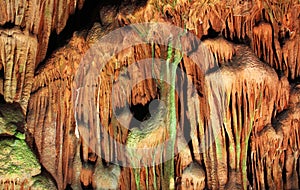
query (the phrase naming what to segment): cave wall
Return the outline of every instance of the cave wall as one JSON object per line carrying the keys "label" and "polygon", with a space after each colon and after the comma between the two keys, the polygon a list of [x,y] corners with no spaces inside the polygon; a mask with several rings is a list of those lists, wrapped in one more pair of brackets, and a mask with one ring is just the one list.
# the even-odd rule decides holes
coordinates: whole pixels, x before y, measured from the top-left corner
{"label": "cave wall", "polygon": [[[68,17],[83,6],[84,1],[5,2],[1,9],[0,23],[2,27],[0,34],[1,51],[0,68],[4,74],[0,78],[1,86],[0,91],[6,102],[18,102],[26,116],[26,141],[35,152],[45,170],[54,178],[58,189],[65,189],[71,187],[75,189],[103,188],[114,189],[146,189],[168,189],[174,182],[176,189],[245,189],[251,187],[255,189],[299,189],[299,124],[300,28],[300,8],[299,1],[276,2],[259,0],[253,1],[228,2],[216,1],[170,1],[150,0],[146,2],[120,2],[104,3],[99,8],[98,22],[89,29],[75,32],[67,44],[59,48],[38,67],[46,55],[51,32],[61,33],[66,24]],[[125,160],[126,155],[116,143],[127,144],[134,133],[126,128],[136,115],[124,112],[120,115],[114,113],[115,109],[123,109],[129,104],[133,112],[139,112],[138,107],[147,111],[149,103],[155,99],[164,99],[164,94],[156,80],[147,80],[137,83],[139,79],[152,77],[151,68],[143,67],[135,63],[148,58],[168,59],[168,47],[159,43],[151,44],[142,44],[127,48],[114,55],[104,54],[101,48],[114,49],[116,44],[124,44],[135,41],[137,37],[124,32],[100,45],[98,40],[118,28],[141,22],[158,22],[167,23],[183,28],[191,34],[180,39],[185,50],[178,67],[185,72],[177,75],[178,92],[175,97],[178,124],[176,126],[177,135],[175,149],[180,149],[174,159],[174,181],[166,181],[167,163],[136,169],[129,167],[119,167],[113,164]],[[158,127],[139,140],[135,146],[155,146],[156,142],[164,141],[157,136],[168,133],[162,128],[168,122],[155,120]],[[91,51],[102,56],[92,57],[86,61],[82,61]],[[199,68],[193,61],[206,64],[208,68]],[[100,156],[112,162],[101,161]],[[164,38],[160,32],[156,38]],[[89,112],[83,109],[90,105]]]}

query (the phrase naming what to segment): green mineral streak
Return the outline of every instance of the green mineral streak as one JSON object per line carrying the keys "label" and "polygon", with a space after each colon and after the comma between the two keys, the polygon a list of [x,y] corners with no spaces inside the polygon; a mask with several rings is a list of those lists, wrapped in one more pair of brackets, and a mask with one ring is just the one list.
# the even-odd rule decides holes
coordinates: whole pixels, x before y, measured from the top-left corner
{"label": "green mineral streak", "polygon": [[238,171],[240,168],[240,161],[241,149],[240,142],[240,138],[237,137],[238,136],[240,135],[236,135],[237,138],[236,137],[237,140],[236,141],[236,145],[237,159],[237,167]]}
{"label": "green mineral streak", "polygon": [[[227,131],[228,128],[231,127],[229,120],[228,122],[225,116],[224,118],[224,126],[228,135],[229,141],[229,152],[230,154],[228,159],[230,160],[229,162],[230,168],[235,169],[235,155],[230,155],[233,154],[235,153],[235,149],[232,134],[230,131]],[[229,104],[228,102],[227,106],[227,108]]]}
{"label": "green mineral streak", "polygon": [[[171,34],[168,41],[167,52],[167,56],[166,63],[161,65],[160,78],[160,85],[159,83],[160,90],[160,94],[162,99],[166,100],[168,107],[167,117],[168,117],[166,125],[168,128],[169,136],[169,140],[170,144],[167,148],[167,152],[171,159],[165,162],[164,166],[164,170],[161,170],[165,183],[165,187],[169,187],[171,177],[174,181],[174,154],[176,134],[176,124],[177,126],[176,109],[175,95],[176,71],[178,65],[182,59],[183,55],[181,52],[181,45],[179,50],[174,51],[173,42],[173,37]],[[154,48],[154,44],[155,43],[151,42],[152,60],[152,76],[155,77],[154,70],[154,59],[155,55]],[[155,170],[155,166],[153,163],[154,185],[154,189],[157,189],[156,183]],[[160,154],[161,164],[163,160],[163,154]],[[182,35],[181,33],[178,37],[179,40]],[[169,84],[170,87],[168,87],[168,82]],[[174,52],[174,57],[173,55]]]}
{"label": "green mineral streak", "polygon": [[155,165],[152,166],[153,174],[153,181],[154,185],[153,183],[154,189],[155,190],[157,190],[157,185],[156,182],[157,184],[156,180],[156,176],[155,173],[156,175],[155,169]]}
{"label": "green mineral streak", "polygon": [[136,184],[137,190],[140,190],[141,189],[140,184],[140,168],[138,167],[133,169],[134,171],[135,180]]}
{"label": "green mineral streak", "polygon": [[149,32],[146,27],[145,29],[143,25],[141,25],[137,24],[133,26],[133,28],[138,34],[142,39],[145,39]]}
{"label": "green mineral streak", "polygon": [[18,72],[21,74],[22,72],[23,74],[24,66],[24,65],[20,64]]}
{"label": "green mineral streak", "polygon": [[243,185],[244,189],[247,189],[247,155],[249,143],[250,135],[254,125],[255,116],[255,112],[259,110],[261,107],[262,100],[263,96],[263,92],[261,90],[260,94],[260,98],[255,103],[255,109],[253,113],[250,113],[250,125],[247,131],[246,130],[245,141],[245,147],[242,153],[243,157],[242,158],[242,169]]}
{"label": "green mineral streak", "polygon": [[[167,153],[170,154],[171,158],[167,163],[166,161],[166,166],[165,170],[167,173],[167,183],[169,187],[169,185],[170,179],[175,177],[174,174],[174,151],[175,147],[176,131],[176,126],[177,122],[176,115],[176,108],[175,95],[176,71],[177,67],[181,60],[183,55],[182,54],[180,50],[175,50],[174,55],[175,53],[174,58],[173,55],[172,37],[171,35],[169,42],[168,41],[167,61],[166,59],[167,73],[168,79],[170,80],[170,84],[168,101],[169,105],[169,125],[169,134],[170,144],[167,149]],[[174,61],[169,65],[170,62],[172,57]],[[170,71],[169,73],[169,69],[170,67]],[[170,187],[173,188],[175,187]]]}
{"label": "green mineral streak", "polygon": [[219,163],[223,156],[222,152],[223,146],[219,137],[217,136],[215,136],[216,150],[216,154],[218,163]]}

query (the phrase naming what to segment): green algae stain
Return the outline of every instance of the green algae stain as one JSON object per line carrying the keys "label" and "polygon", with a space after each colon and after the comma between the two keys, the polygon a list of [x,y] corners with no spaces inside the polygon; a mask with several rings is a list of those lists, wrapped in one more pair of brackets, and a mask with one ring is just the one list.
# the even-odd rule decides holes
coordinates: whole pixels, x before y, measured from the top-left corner
{"label": "green algae stain", "polygon": [[9,135],[13,136],[16,132],[18,128],[24,126],[25,122],[24,116],[22,113],[20,106],[13,104],[0,104],[0,135]]}
{"label": "green algae stain", "polygon": [[29,178],[36,175],[40,173],[41,169],[41,167],[37,159],[28,146],[24,140],[16,139],[5,139],[0,141],[0,149],[4,151],[0,151],[0,174],[1,178],[6,179],[13,179],[18,178],[22,179]]}
{"label": "green algae stain", "polygon": [[21,140],[25,140],[25,138],[26,138],[24,133],[17,132],[15,135],[15,137]]}
{"label": "green algae stain", "polygon": [[49,179],[42,175],[37,175],[39,176],[36,176],[32,178],[33,184],[31,186],[31,190],[52,190],[57,189],[54,183]]}

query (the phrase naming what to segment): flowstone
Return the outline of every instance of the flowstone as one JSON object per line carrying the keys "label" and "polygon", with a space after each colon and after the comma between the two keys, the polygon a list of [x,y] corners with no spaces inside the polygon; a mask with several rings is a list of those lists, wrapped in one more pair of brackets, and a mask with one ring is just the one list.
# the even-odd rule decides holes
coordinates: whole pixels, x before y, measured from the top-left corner
{"label": "flowstone", "polygon": [[30,187],[32,189],[56,189],[55,184],[49,179],[41,175],[41,166],[38,161],[38,160],[25,141],[24,126],[25,122],[23,114],[20,107],[16,104],[1,104],[0,107],[0,175],[0,189],[26,189]]}

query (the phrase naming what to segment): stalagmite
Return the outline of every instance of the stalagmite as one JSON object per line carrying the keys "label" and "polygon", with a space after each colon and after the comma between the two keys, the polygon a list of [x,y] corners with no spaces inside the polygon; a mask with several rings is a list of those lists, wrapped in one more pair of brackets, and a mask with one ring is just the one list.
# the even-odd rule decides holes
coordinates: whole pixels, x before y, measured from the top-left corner
{"label": "stalagmite", "polygon": [[119,184],[120,168],[119,166],[111,164],[112,165],[107,166],[103,166],[102,160],[99,157],[95,166],[95,170],[93,176],[93,180],[92,185],[93,183],[93,188],[98,190],[99,189],[117,189],[119,188]]}
{"label": "stalagmite", "polygon": [[82,168],[82,164],[80,156],[80,143],[81,145],[79,138],[75,141],[78,142],[74,144],[77,145],[73,148],[75,152],[74,155],[74,157],[72,165],[72,182],[71,186],[73,190],[80,190],[82,189],[81,185],[81,181],[80,179]]}
{"label": "stalagmite", "polygon": [[205,188],[205,174],[203,168],[197,163],[191,163],[188,167],[184,169],[181,179],[181,188],[185,190],[191,189],[192,190],[201,190]]}
{"label": "stalagmite", "polygon": [[137,180],[137,189],[140,189],[139,183],[139,179],[140,168],[144,166],[147,167],[153,163],[153,167],[158,163],[164,162],[163,157],[165,146],[164,144],[166,140],[167,133],[165,125],[166,123],[166,113],[165,107],[161,105],[158,109],[154,116],[153,114],[150,119],[145,121],[139,126],[134,126],[130,131],[127,138],[126,144],[128,148],[128,157],[130,165],[134,168],[135,176],[135,180]]}

